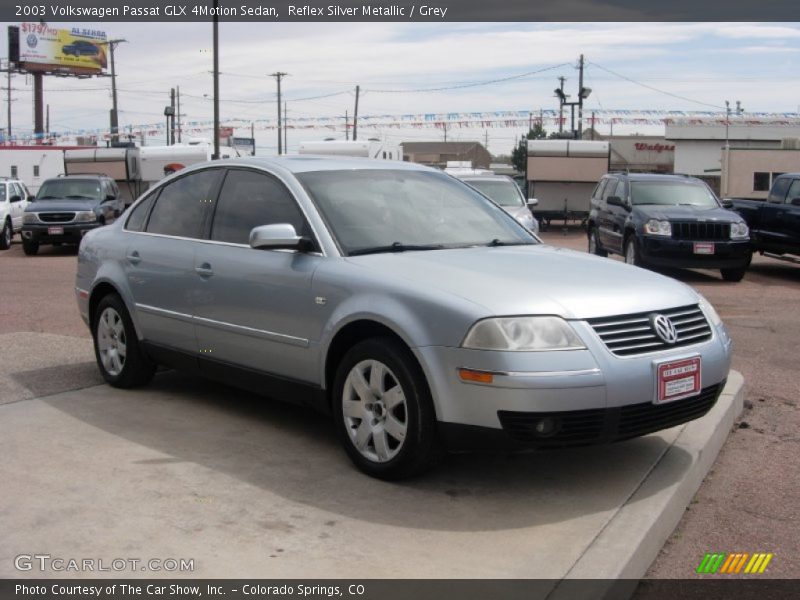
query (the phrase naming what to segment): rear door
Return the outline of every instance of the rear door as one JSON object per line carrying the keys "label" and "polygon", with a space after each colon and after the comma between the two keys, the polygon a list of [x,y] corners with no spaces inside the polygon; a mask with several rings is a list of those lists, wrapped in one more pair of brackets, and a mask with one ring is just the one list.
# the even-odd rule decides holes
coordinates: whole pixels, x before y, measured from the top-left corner
{"label": "rear door", "polygon": [[781,211],[777,218],[779,230],[779,234],[782,238],[787,252],[795,254],[800,254],[800,178],[794,178],[791,183]]}
{"label": "rear door", "polygon": [[13,229],[18,232],[21,228],[24,211],[27,204],[27,194],[25,189],[20,185],[16,183],[8,183],[8,189],[9,213],[12,220]]}
{"label": "rear door", "polygon": [[144,220],[138,210],[132,213],[126,225],[130,233],[123,265],[145,339],[159,345],[195,354],[198,350],[192,318],[197,299],[199,281],[194,269],[196,248],[203,233],[223,169],[213,168],[192,172],[169,183],[153,196],[153,205],[145,222],[139,224],[141,231],[135,233],[131,222]]}
{"label": "rear door", "polygon": [[767,199],[759,209],[759,226],[758,235],[768,251],[783,252],[782,248],[785,236],[783,232],[783,222],[789,188],[792,184],[792,179],[788,177],[780,177],[775,179]]}

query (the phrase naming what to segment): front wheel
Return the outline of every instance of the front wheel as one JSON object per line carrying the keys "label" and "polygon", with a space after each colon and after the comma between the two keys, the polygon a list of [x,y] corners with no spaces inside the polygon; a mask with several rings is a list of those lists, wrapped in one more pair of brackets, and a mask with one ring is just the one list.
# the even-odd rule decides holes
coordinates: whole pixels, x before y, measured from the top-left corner
{"label": "front wheel", "polygon": [[626,263],[632,265],[642,267],[644,266],[635,236],[631,235],[625,242],[624,253],[624,258]]}
{"label": "front wheel", "polygon": [[141,348],[129,314],[121,298],[115,294],[109,294],[101,299],[95,311],[92,325],[95,353],[98,366],[104,379],[113,387],[128,388],[144,385],[152,379],[156,367],[148,360]]}
{"label": "front wheel", "polygon": [[0,250],[5,250],[10,248],[12,240],[13,235],[13,231],[11,223],[8,219],[4,223],[3,228],[1,233],[0,231]]}
{"label": "front wheel", "polygon": [[23,238],[22,242],[23,244],[23,250],[25,255],[32,256],[38,254],[39,248],[39,242],[34,240],[30,240]]}
{"label": "front wheel", "polygon": [[333,406],[336,424],[342,444],[353,463],[366,474],[380,479],[395,480],[418,474],[432,465],[437,454],[434,409],[427,383],[419,366],[410,351],[394,338],[383,337],[362,341],[349,350],[338,367],[333,390]]}

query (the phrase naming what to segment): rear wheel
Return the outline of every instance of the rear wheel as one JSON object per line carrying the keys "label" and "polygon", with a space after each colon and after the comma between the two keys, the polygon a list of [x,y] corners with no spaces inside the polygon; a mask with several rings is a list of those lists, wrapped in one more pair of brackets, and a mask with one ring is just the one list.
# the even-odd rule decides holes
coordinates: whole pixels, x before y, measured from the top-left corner
{"label": "rear wheel", "polygon": [[13,230],[11,222],[9,219],[6,219],[3,226],[2,231],[0,234],[0,249],[5,250],[10,248],[13,235]]}
{"label": "rear wheel", "polygon": [[39,242],[34,240],[23,238],[22,242],[23,244],[23,250],[25,255],[33,256],[37,254],[39,250]]}
{"label": "rear wheel", "polygon": [[334,415],[340,438],[349,457],[358,468],[370,476],[388,480],[395,480],[415,475],[430,467],[438,453],[435,436],[435,416],[429,389],[419,366],[410,351],[394,338],[382,337],[362,341],[349,350],[338,367],[333,390]]}
{"label": "rear wheel", "polygon": [[95,311],[92,325],[95,353],[98,366],[104,379],[113,387],[128,388],[144,385],[152,379],[156,367],[148,360],[141,348],[132,322],[124,303],[117,294],[109,294],[101,299]]}
{"label": "rear wheel", "polygon": [[596,227],[590,225],[588,235],[588,252],[598,256],[605,257],[609,254],[601,247],[597,236],[597,232]]}

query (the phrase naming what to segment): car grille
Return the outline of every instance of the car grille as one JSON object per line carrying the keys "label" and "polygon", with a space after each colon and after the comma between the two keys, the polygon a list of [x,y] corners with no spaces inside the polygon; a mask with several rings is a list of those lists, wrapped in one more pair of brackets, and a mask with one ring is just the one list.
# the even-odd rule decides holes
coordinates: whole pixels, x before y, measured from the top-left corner
{"label": "car grille", "polygon": [[49,213],[38,213],[38,216],[41,221],[48,223],[61,223],[68,222],[72,221],[75,217],[75,212],[51,212]]}
{"label": "car grille", "polygon": [[730,240],[730,223],[701,222],[671,222],[672,234],[672,238],[678,240],[707,241],[721,241]]}
{"label": "car grille", "polygon": [[[587,321],[612,353],[619,356],[628,356],[635,355],[694,344],[709,340],[712,334],[711,328],[699,306],[695,305],[685,307],[610,317],[596,318]],[[671,345],[667,343],[657,336],[651,322],[651,315],[660,314],[668,317],[677,331],[677,341]]]}
{"label": "car grille", "polygon": [[[659,405],[649,402],[621,407],[557,412],[530,412],[498,411],[498,417],[504,431],[515,441],[541,448],[575,446],[603,443],[611,443],[644,435],[679,425],[703,416],[714,406],[725,384],[724,382],[705,388],[696,396]],[[544,419],[554,419],[556,424],[552,432],[548,434],[538,434],[536,427]]]}

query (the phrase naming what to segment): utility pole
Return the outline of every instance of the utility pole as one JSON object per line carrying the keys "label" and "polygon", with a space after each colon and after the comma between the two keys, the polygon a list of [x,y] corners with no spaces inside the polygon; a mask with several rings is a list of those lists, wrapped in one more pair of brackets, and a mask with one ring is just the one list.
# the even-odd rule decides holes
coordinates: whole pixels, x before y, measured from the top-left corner
{"label": "utility pole", "polygon": [[12,92],[11,82],[12,72],[10,59],[7,64],[7,132],[9,140],[11,139],[12,135],[11,107],[12,105],[11,90]]}
{"label": "utility pole", "polygon": [[109,47],[109,54],[111,74],[112,92],[112,110],[110,114],[110,121],[111,139],[112,143],[118,141],[119,137],[118,122],[118,107],[116,83],[115,58],[114,52],[116,47],[119,43],[128,42],[124,39],[113,39],[102,43]]}
{"label": "utility pole", "polygon": [[485,129],[485,141],[484,146],[488,151],[489,140],[488,133],[488,129]]}
{"label": "utility pole", "polygon": [[584,56],[582,53],[579,60],[579,87],[578,110],[578,128],[577,139],[582,139],[583,111],[584,89],[583,81],[584,73]]}
{"label": "utility pole", "polygon": [[346,140],[349,141],[349,117],[348,112],[346,109],[345,116],[345,126]]}
{"label": "utility pole", "polygon": [[253,148],[251,154],[251,155],[255,156],[255,143],[254,128],[254,124],[255,123],[251,122],[251,139],[253,144]]}
{"label": "utility pole", "polygon": [[49,137],[50,125],[50,115],[49,104],[47,104],[46,107],[46,121],[45,128],[46,136]]}
{"label": "utility pole", "polygon": [[289,73],[283,72],[276,72],[269,75],[276,78],[277,84],[277,131],[278,151],[278,155],[283,154],[281,123],[281,79]]}
{"label": "utility pole", "polygon": [[220,158],[220,142],[219,138],[220,130],[219,103],[219,50],[218,37],[219,20],[218,16],[219,10],[219,0],[214,0],[213,31],[213,95],[214,104],[213,108],[214,116],[214,152],[212,159],[216,160]]}
{"label": "utility pole", "polygon": [[176,97],[176,93],[175,88],[171,88],[170,93],[170,105],[172,109],[170,118],[169,133],[169,140],[168,145],[175,145],[175,115]]}
{"label": "utility pole", "polygon": [[564,87],[566,78],[562,76],[559,77],[560,85],[560,95],[556,94],[560,97],[559,116],[559,134],[563,133],[563,107],[567,96],[564,93]]}
{"label": "utility pole", "polygon": [[284,101],[284,106],[283,115],[284,119],[283,128],[284,143],[283,144],[284,152],[288,152],[288,141],[287,134],[288,130],[287,103],[288,102]]}
{"label": "utility pole", "polygon": [[182,128],[180,102],[180,90],[179,86],[176,86],[177,92],[176,91],[177,99],[177,125],[178,143],[182,143]]}
{"label": "utility pole", "polygon": [[445,144],[447,141],[448,122],[443,122],[443,126],[444,140]]}
{"label": "utility pole", "polygon": [[353,132],[353,141],[357,141],[357,127],[358,113],[358,109],[360,90],[360,86],[358,85],[356,86],[355,101],[354,115]]}

